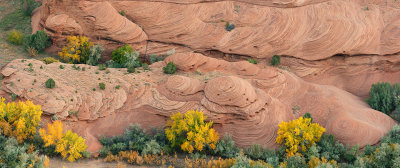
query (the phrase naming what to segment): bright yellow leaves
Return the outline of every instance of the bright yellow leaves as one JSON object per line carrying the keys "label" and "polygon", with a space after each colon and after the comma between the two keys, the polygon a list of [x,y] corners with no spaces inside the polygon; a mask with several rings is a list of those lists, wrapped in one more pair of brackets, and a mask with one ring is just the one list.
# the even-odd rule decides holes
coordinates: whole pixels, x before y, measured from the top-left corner
{"label": "bright yellow leaves", "polygon": [[90,40],[87,37],[83,36],[70,36],[68,37],[67,38],[67,45],[63,47],[62,52],[59,52],[59,55],[61,59],[68,60],[73,62],[82,63],[86,63],[87,59],[88,59],[89,51],[90,47],[93,46],[93,43],[88,41]]}
{"label": "bright yellow leaves", "polygon": [[63,129],[61,121],[56,121],[52,124],[48,124],[48,131],[41,129],[39,131],[40,134],[45,143],[45,146],[54,145],[56,146],[56,152],[60,153],[63,158],[64,158],[68,157],[68,161],[72,162],[76,160],[77,159],[82,157],[82,152],[84,152],[87,146],[85,144],[85,139],[84,139],[76,134],[69,130],[64,134],[62,133]]}
{"label": "bright yellow leaves", "polygon": [[168,121],[165,131],[168,139],[171,143],[173,147],[180,146],[182,150],[191,153],[195,150],[202,151],[205,146],[207,145],[215,150],[216,144],[219,139],[218,133],[213,129],[211,128],[213,123],[211,122],[203,122],[207,118],[201,111],[197,111],[191,110],[192,111],[187,111],[184,117],[181,113],[177,113],[172,115],[170,121]]}
{"label": "bright yellow leaves", "polygon": [[301,117],[297,119],[289,122],[281,122],[279,125],[278,136],[276,140],[277,143],[280,144],[284,143],[286,147],[287,156],[291,156],[296,154],[300,150],[297,148],[300,148],[302,152],[305,152],[314,142],[319,141],[322,135],[325,131],[325,128],[321,127],[318,123],[311,123],[311,119]]}
{"label": "bright yellow leaves", "polygon": [[41,129],[40,128],[39,133],[44,141],[46,147],[56,143],[58,141],[63,137],[63,126],[61,122],[62,121],[56,121],[52,124],[48,124],[47,127],[47,133],[45,129]]}
{"label": "bright yellow leaves", "polygon": [[36,105],[30,101],[22,102],[14,103],[16,102],[9,103],[5,103],[5,99],[0,97],[0,128],[3,134],[7,136],[12,136],[17,139],[20,144],[26,139],[32,139],[35,134],[40,123],[40,119],[42,112],[40,105]]}

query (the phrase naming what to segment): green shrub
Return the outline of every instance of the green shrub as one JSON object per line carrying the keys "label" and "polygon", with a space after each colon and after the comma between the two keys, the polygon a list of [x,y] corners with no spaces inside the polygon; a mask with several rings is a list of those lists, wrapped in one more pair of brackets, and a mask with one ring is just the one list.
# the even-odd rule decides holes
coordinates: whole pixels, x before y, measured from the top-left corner
{"label": "green shrub", "polygon": [[363,157],[359,157],[355,162],[355,167],[365,167],[369,168],[369,167],[373,168],[377,167],[378,168],[382,168],[386,167],[389,168],[400,167],[400,144],[391,144],[383,143],[371,154]]}
{"label": "green shrub", "polygon": [[7,138],[1,135],[0,136],[0,167],[9,168],[18,168],[33,167],[37,168],[41,167],[45,167],[46,158],[43,156],[38,156],[38,152],[36,151],[31,152],[33,153],[28,153],[28,148],[30,147],[26,144],[18,144],[17,140],[14,138]]}
{"label": "green shrub", "polygon": [[165,74],[173,74],[175,73],[177,69],[176,65],[172,62],[169,62],[164,68],[163,66],[163,70]]}
{"label": "green shrub", "polygon": [[386,144],[396,143],[400,144],[400,125],[396,125],[387,133],[386,134],[383,138],[382,137],[381,143],[388,143]]}
{"label": "green shrub", "polygon": [[98,44],[99,45],[95,45],[90,48],[87,62],[85,62],[89,65],[95,66],[98,65],[99,60],[102,58],[102,54],[104,50],[105,49],[101,46],[103,45]]}
{"label": "green shrub", "polygon": [[12,93],[11,96],[11,100],[14,101],[16,100],[17,96],[15,93]]}
{"label": "green shrub", "polygon": [[23,36],[22,32],[21,32],[17,30],[15,30],[11,31],[8,35],[8,41],[13,44],[20,45],[23,43]]}
{"label": "green shrub", "polygon": [[233,30],[235,27],[235,25],[234,24],[230,24],[230,22],[226,22],[225,27],[226,30],[229,31]]}
{"label": "green shrub", "polygon": [[125,61],[124,67],[130,68],[128,67],[134,67],[136,68],[141,66],[141,63],[139,59],[139,54],[140,56],[139,52],[135,51],[133,52],[129,52],[125,53],[124,57],[126,58],[126,63]]}
{"label": "green shrub", "polygon": [[120,85],[116,85],[115,88],[116,89],[120,89]]}
{"label": "green shrub", "polygon": [[324,157],[325,159],[330,160],[340,161],[343,157],[345,153],[346,149],[343,144],[342,144],[335,140],[334,136],[333,135],[329,135],[323,134],[319,142],[316,142],[317,145],[319,150],[320,156],[320,157]]}
{"label": "green shrub", "polygon": [[251,58],[247,60],[248,62],[254,64],[258,64],[258,60],[253,58]]}
{"label": "green shrub", "polygon": [[131,125],[130,128],[125,131],[124,135],[111,137],[109,138],[103,137],[99,139],[100,143],[103,145],[103,149],[100,151],[100,155],[103,157],[107,155],[110,152],[115,155],[119,153],[121,151],[126,151],[130,150],[137,151],[141,152],[145,147],[147,142],[151,140],[149,136],[144,129],[142,129],[140,125]]}
{"label": "green shrub", "polygon": [[26,50],[30,47],[35,48],[38,52],[42,52],[43,50],[51,45],[50,39],[49,38],[45,32],[46,31],[38,31],[34,34],[32,34],[24,37],[23,39],[23,43]]}
{"label": "green shrub", "polygon": [[306,114],[302,117],[306,118],[310,118],[311,120],[311,124],[313,121],[313,119],[310,113],[304,113]]}
{"label": "green shrub", "polygon": [[65,67],[62,65],[59,66],[60,69],[64,69]]}
{"label": "green shrub", "polygon": [[220,139],[217,144],[215,150],[214,148],[214,153],[224,157],[227,158],[232,158],[236,156],[237,156],[240,151],[240,149],[235,146],[235,142],[232,139],[231,135],[227,134],[225,134],[224,138]]}
{"label": "green shrub", "polygon": [[125,11],[123,10],[119,13],[123,16],[125,16]]}
{"label": "green shrub", "polygon": [[128,67],[127,70],[128,73],[134,73],[135,71],[135,67]]}
{"label": "green shrub", "polygon": [[143,155],[147,155],[149,154],[153,155],[160,154],[161,152],[161,146],[154,140],[150,140],[152,141],[149,141],[146,143],[144,148],[142,152]]}
{"label": "green shrub", "polygon": [[46,57],[40,60],[47,64],[50,64],[55,62],[59,62],[59,60],[52,57]]}
{"label": "green shrub", "polygon": [[107,65],[105,64],[99,64],[98,67],[99,70],[102,71],[107,69]]}
{"label": "green shrub", "polygon": [[143,63],[142,66],[143,70],[150,70],[149,67],[150,66],[146,63]]}
{"label": "green shrub", "polygon": [[127,61],[126,54],[129,53],[133,53],[133,51],[131,47],[127,44],[125,44],[125,45],[117,49],[112,52],[111,58],[115,63],[120,64],[125,64]]}
{"label": "green shrub", "polygon": [[[157,63],[155,62],[163,61],[166,56],[167,58],[168,54],[164,56],[161,56],[163,55],[158,56],[154,54],[150,54],[149,59],[150,64]],[[171,56],[173,54],[172,52]]]}
{"label": "green shrub", "polygon": [[56,84],[54,80],[51,78],[49,78],[45,83],[46,88],[54,88]]}
{"label": "green shrub", "polygon": [[41,5],[34,0],[21,0],[21,8],[24,14],[24,15],[28,16],[32,16],[32,13],[34,10],[35,9]]}
{"label": "green shrub", "polygon": [[280,64],[280,56],[276,55],[274,55],[271,60],[271,65],[276,66]]}
{"label": "green shrub", "polygon": [[299,155],[295,155],[288,157],[285,162],[286,163],[286,167],[289,168],[308,168],[308,164],[307,166],[305,158]]}
{"label": "green shrub", "polygon": [[241,154],[239,155],[235,158],[236,162],[235,163],[231,168],[248,168],[252,167],[250,165],[250,159],[245,156],[246,155]]}
{"label": "green shrub", "polygon": [[99,86],[101,90],[105,90],[105,86],[106,87],[104,83],[99,83]]}
{"label": "green shrub", "polygon": [[396,84],[392,86],[391,87],[390,83],[384,82],[380,83],[379,81],[378,83],[372,85],[369,93],[370,97],[367,99],[367,103],[374,109],[382,112],[389,115],[394,110],[395,110],[397,102],[397,97],[399,96],[400,88],[399,84]]}
{"label": "green shrub", "polygon": [[258,144],[255,144],[245,149],[245,154],[249,157],[254,160],[259,160],[259,159],[263,160],[267,160],[269,158],[274,157],[276,156],[275,151],[268,150],[266,147],[262,147],[262,146]]}

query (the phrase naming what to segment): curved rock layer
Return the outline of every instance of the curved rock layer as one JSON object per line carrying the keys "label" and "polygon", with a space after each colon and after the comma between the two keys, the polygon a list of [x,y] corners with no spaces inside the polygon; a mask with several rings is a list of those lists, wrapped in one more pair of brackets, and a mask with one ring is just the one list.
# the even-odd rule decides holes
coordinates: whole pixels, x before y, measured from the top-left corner
{"label": "curved rock layer", "polygon": [[[161,44],[168,44],[172,47],[181,46],[179,50],[203,51],[216,50],[225,53],[243,55],[260,58],[270,58],[273,54],[288,55],[306,60],[319,60],[328,58],[336,54],[373,54],[382,55],[400,52],[400,35],[399,4],[395,2],[378,1],[370,2],[358,0],[351,1],[347,0],[330,1],[326,0],[257,0],[211,1],[189,0],[191,1],[171,0],[152,1],[136,0],[83,1],[79,0],[63,1],[50,0],[44,2],[42,12],[35,13],[41,16],[41,22],[31,22],[35,24],[40,24],[42,28],[50,30],[51,26],[59,22],[52,18],[57,14],[71,15],[67,17],[74,18],[83,30],[83,34],[100,43],[105,43],[107,47],[116,47],[110,43],[118,44],[125,43],[134,45],[142,53],[153,53],[161,51],[155,46],[150,47],[142,42],[139,46],[137,43],[146,41]],[[236,26],[231,32],[224,29],[227,22]],[[82,34],[78,29],[65,28],[69,31],[76,30],[74,34]],[[62,35],[73,33],[62,32],[60,36],[54,36],[54,38],[66,38]],[[65,23],[66,28],[72,26]]]}
{"label": "curved rock layer", "polygon": [[[150,66],[151,71],[144,71],[137,73],[126,74],[126,69],[108,69],[109,72],[99,71],[97,67],[82,65],[75,69],[70,65],[66,64],[64,69],[59,68],[60,62],[46,65],[36,60],[15,60],[2,69],[1,74],[5,77],[1,82],[2,95],[14,93],[21,99],[29,99],[42,106],[46,119],[55,115],[60,119],[68,123],[67,127],[86,137],[90,151],[97,151],[100,146],[97,140],[101,134],[107,136],[119,134],[130,124],[138,123],[147,128],[151,126],[163,126],[168,118],[172,113],[198,109],[203,110],[210,120],[214,121],[214,127],[221,133],[231,133],[238,146],[247,146],[257,143],[272,148],[278,147],[275,143],[276,133],[280,122],[295,119],[307,112],[311,113],[315,121],[322,125],[340,141],[346,144],[363,146],[367,144],[375,144],[390,128],[396,124],[391,118],[380,112],[371,109],[356,96],[332,86],[311,84],[286,71],[269,67],[263,67],[245,62],[232,63],[192,53],[183,53],[170,56],[163,62],[159,62]],[[172,76],[163,74],[162,67],[171,60],[175,60],[179,70],[178,74]],[[56,87],[52,89],[45,88],[44,83],[49,78],[53,78],[56,83]],[[107,86],[104,90],[99,89],[99,83],[103,83]],[[299,111],[291,111],[294,106],[301,107]],[[28,63],[34,65],[30,69]]]}

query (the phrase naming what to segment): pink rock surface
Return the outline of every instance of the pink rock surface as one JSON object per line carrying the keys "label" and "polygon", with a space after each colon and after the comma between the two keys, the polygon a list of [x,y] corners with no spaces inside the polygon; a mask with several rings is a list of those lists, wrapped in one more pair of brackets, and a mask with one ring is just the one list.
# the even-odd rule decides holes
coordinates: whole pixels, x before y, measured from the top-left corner
{"label": "pink rock surface", "polygon": [[[332,86],[314,84],[306,82],[290,72],[270,67],[263,67],[245,62],[229,62],[208,57],[194,53],[180,53],[168,57],[165,61],[150,65],[151,70],[138,73],[125,74],[126,69],[117,69],[109,68],[109,73],[88,65],[79,65],[81,70],[74,70],[71,65],[66,64],[64,69],[59,68],[60,62],[47,65],[37,60],[28,60],[24,63],[20,60],[15,60],[2,69],[1,73],[6,77],[1,81],[1,90],[3,95],[14,93],[22,99],[28,99],[42,106],[46,119],[55,115],[64,122],[67,127],[86,137],[90,152],[98,150],[101,146],[97,140],[102,135],[110,136],[120,134],[131,124],[139,123],[146,128],[164,125],[169,116],[173,113],[197,109],[204,111],[208,118],[214,122],[214,127],[221,133],[231,133],[238,146],[247,146],[257,143],[272,148],[278,147],[275,141],[278,124],[283,121],[289,121],[303,115],[307,112],[311,113],[315,121],[323,126],[340,141],[346,144],[363,146],[377,143],[380,139],[390,128],[396,124],[394,120],[382,113],[369,108],[367,104],[357,97],[347,92]],[[179,70],[175,75],[163,75],[162,67],[169,61],[175,61]],[[56,83],[56,87],[52,89],[45,88],[44,83],[49,78],[53,78]],[[106,84],[106,90],[99,89],[100,81]],[[27,70],[28,63],[32,63],[34,71]],[[300,109],[297,113],[291,109],[298,105]],[[114,86],[120,85],[119,90]]]}

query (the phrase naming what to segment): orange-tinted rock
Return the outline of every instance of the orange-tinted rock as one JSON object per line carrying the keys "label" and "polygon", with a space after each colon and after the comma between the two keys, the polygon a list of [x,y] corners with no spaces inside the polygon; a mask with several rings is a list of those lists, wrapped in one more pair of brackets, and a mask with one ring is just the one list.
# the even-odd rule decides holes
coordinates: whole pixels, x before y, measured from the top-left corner
{"label": "orange-tinted rock", "polygon": [[[24,62],[20,60],[15,60],[6,66],[1,73],[6,74],[0,89],[9,94],[14,93],[22,98],[31,100],[42,106],[45,116],[57,115],[62,121],[69,122],[67,127],[86,137],[89,150],[96,151],[101,147],[97,139],[101,135],[110,136],[120,134],[131,124],[139,123],[146,128],[157,126],[163,126],[170,115],[177,112],[184,112],[195,109],[201,109],[214,123],[214,127],[221,133],[231,133],[238,146],[247,146],[257,143],[272,148],[278,147],[275,141],[278,124],[283,121],[288,121],[302,116],[306,112],[311,113],[315,121],[322,125],[340,141],[346,144],[363,146],[377,143],[380,139],[390,128],[396,124],[394,120],[382,113],[371,109],[368,105],[356,96],[332,86],[314,84],[306,82],[289,72],[271,67],[265,67],[239,62],[233,63],[192,53],[180,53],[168,57],[165,61],[150,66],[152,70],[126,74],[126,69],[117,69],[109,68],[109,73],[88,65],[78,65],[82,70],[74,70],[71,65],[66,64],[64,69],[59,68],[60,62],[46,65],[36,60],[28,60]],[[179,71],[173,76],[165,75],[161,68],[170,60],[175,60]],[[56,83],[56,87],[52,89],[46,88],[43,83],[49,78],[53,78]],[[100,81],[106,84],[105,91],[99,88]],[[33,72],[25,69],[30,62],[33,66]],[[297,112],[291,109],[296,106],[301,107]],[[119,90],[115,87],[120,84]]]}

